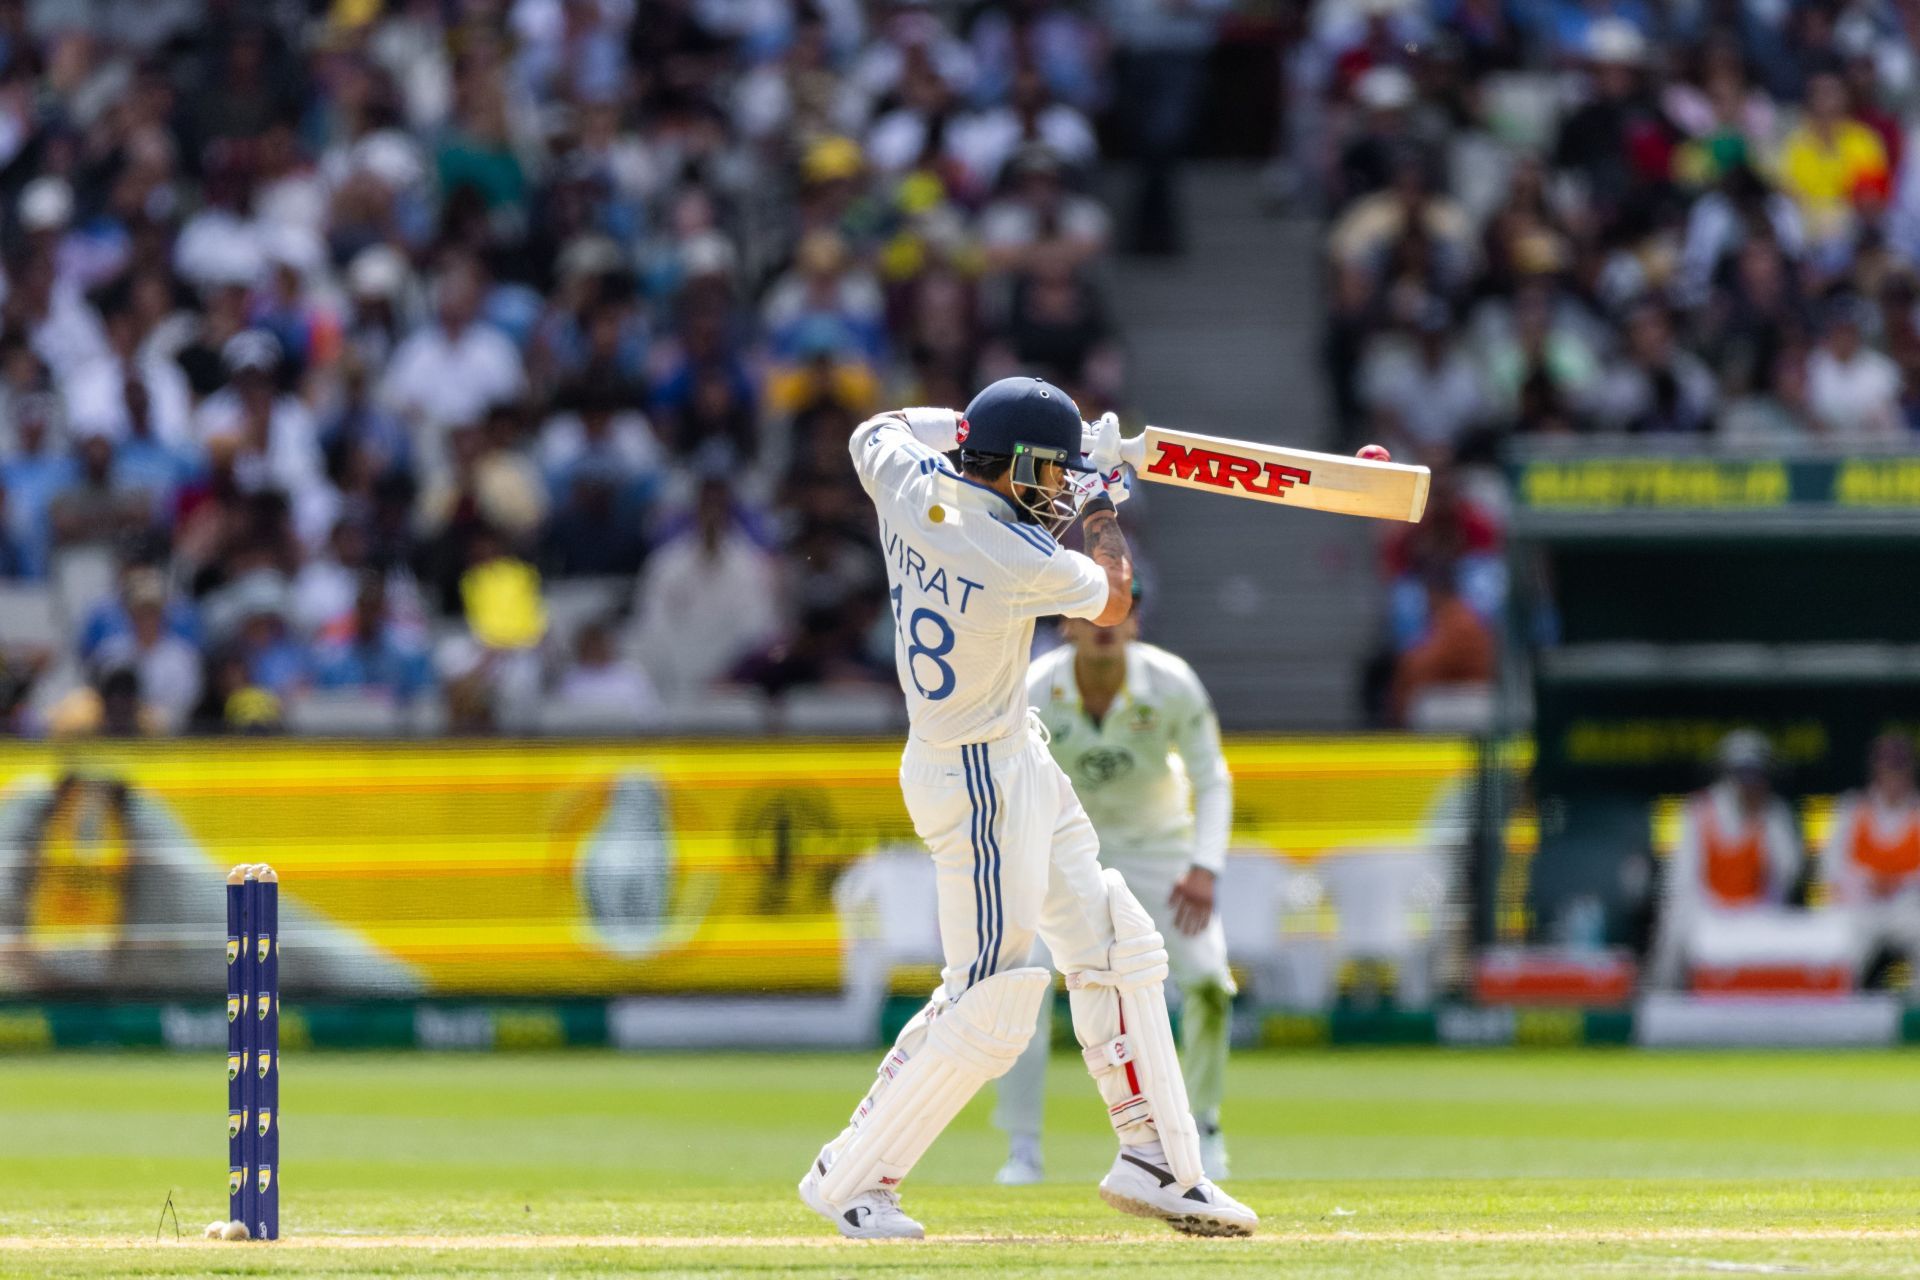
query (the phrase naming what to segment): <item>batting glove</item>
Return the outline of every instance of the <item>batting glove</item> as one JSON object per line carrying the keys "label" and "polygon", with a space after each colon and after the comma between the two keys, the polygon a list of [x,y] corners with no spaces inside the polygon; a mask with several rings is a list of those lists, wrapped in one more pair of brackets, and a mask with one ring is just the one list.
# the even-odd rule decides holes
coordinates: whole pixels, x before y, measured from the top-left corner
{"label": "batting glove", "polygon": [[1083,454],[1096,471],[1100,490],[1117,506],[1130,496],[1132,478],[1122,458],[1122,441],[1117,414],[1108,411],[1093,423],[1083,425]]}

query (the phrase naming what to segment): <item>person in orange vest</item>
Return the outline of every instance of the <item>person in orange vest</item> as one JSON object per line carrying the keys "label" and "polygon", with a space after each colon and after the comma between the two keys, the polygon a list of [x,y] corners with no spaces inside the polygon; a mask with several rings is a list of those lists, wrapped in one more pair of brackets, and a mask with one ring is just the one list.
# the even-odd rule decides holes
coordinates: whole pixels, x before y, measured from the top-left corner
{"label": "person in orange vest", "polygon": [[1920,969],[1920,788],[1916,788],[1913,743],[1902,735],[1887,732],[1873,742],[1868,752],[1868,781],[1865,790],[1844,795],[1837,805],[1822,866],[1834,908],[1851,912],[1857,922],[1863,966],[1873,966],[1886,952],[1896,952]]}
{"label": "person in orange vest", "polygon": [[1653,986],[1671,988],[1683,985],[1693,924],[1705,914],[1783,905],[1798,882],[1804,854],[1790,808],[1774,792],[1771,781],[1772,751],[1767,739],[1755,730],[1738,730],[1723,738],[1718,754],[1720,776],[1713,784],[1689,797],[1681,815],[1679,835],[1670,858],[1662,912],[1649,965],[1649,980]]}

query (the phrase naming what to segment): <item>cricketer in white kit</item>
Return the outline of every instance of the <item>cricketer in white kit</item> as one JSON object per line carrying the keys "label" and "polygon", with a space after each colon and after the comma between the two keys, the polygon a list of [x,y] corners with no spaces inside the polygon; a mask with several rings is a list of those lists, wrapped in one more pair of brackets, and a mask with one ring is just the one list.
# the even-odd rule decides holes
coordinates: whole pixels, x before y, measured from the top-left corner
{"label": "cricketer in white kit", "polygon": [[[1162,990],[1169,964],[1164,940],[1118,873],[1100,867],[1096,833],[1028,708],[1025,676],[1035,620],[1054,614],[1114,624],[1130,609],[1131,567],[1113,507],[1127,495],[1116,421],[1089,428],[1066,393],[1038,379],[1010,377],[983,389],[962,415],[944,409],[907,409],[873,418],[856,429],[849,445],[859,479],[876,506],[896,625],[896,662],[911,725],[899,772],[906,808],[934,860],[944,966],[941,985],[898,1037],[845,1129],[820,1151],[798,1186],[802,1200],[849,1238],[921,1237],[923,1228],[900,1209],[898,1186],[939,1134],[983,1084],[1005,1073],[1030,1041],[1051,973],[1022,965],[1037,935],[1066,977],[1076,1033],[1121,1145],[1099,1192],[1114,1207],[1202,1235],[1249,1235],[1258,1218],[1206,1178]],[[1056,536],[1077,517],[1084,517],[1086,555],[1060,547]]]}
{"label": "cricketer in white kit", "polygon": [[[1101,865],[1119,871],[1166,941],[1172,982],[1182,991],[1183,1064],[1207,1174],[1226,1178],[1228,1158],[1219,1123],[1235,986],[1228,965],[1224,928],[1214,908],[1215,885],[1225,863],[1232,808],[1232,788],[1211,700],[1191,667],[1171,652],[1139,641],[1137,614],[1109,628],[1076,619],[1064,623],[1065,644],[1033,662],[1028,675],[1028,699],[1048,732],[1051,754],[1071,781],[1097,832]],[[1051,1012],[1051,1000],[1043,1002],[1038,1032],[1000,1086],[994,1122],[1009,1135],[1009,1159],[997,1180],[1019,1186],[1042,1180],[1040,1137]]]}

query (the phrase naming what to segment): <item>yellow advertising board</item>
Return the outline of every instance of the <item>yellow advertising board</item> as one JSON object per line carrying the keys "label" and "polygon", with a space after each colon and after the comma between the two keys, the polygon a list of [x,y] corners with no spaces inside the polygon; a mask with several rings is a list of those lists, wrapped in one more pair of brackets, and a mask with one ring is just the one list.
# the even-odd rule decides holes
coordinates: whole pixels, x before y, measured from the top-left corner
{"label": "yellow advertising board", "polygon": [[[826,990],[840,985],[841,938],[831,890],[838,875],[868,851],[915,841],[896,786],[897,743],[826,741],[351,744],[234,740],[196,744],[26,746],[0,751],[0,865],[24,891],[0,907],[0,991],[194,988],[217,967],[221,876],[234,862],[271,862],[284,883],[289,988],[399,994],[612,994],[661,991]],[[1458,794],[1473,769],[1470,744],[1424,738],[1234,739],[1227,748],[1236,783],[1235,844],[1310,859],[1330,850],[1414,844]]]}

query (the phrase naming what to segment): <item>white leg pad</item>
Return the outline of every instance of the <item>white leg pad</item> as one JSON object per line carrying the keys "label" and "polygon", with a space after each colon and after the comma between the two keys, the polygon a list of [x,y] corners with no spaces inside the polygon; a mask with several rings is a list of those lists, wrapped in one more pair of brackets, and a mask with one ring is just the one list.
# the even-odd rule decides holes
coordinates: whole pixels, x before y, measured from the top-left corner
{"label": "white leg pad", "polygon": [[1123,1142],[1147,1137],[1146,1124],[1162,1143],[1170,1170],[1183,1188],[1194,1186],[1204,1176],[1198,1128],[1192,1116],[1163,991],[1169,962],[1163,939],[1119,872],[1109,869],[1103,872],[1115,937],[1107,970],[1084,970],[1067,974],[1068,990],[1083,993],[1094,987],[1111,988],[1118,1007],[1117,1034],[1110,1040],[1085,1047],[1082,1055],[1109,1105],[1109,1115]]}
{"label": "white leg pad", "polygon": [[1008,1071],[1034,1033],[1039,1005],[1053,978],[1048,969],[1031,967],[1011,970],[981,980],[933,1017],[920,1044],[910,1052],[898,1043],[883,1061],[873,1088],[856,1110],[847,1129],[822,1157],[830,1161],[819,1186],[824,1199],[837,1208],[864,1191],[897,1185],[982,1085]]}

